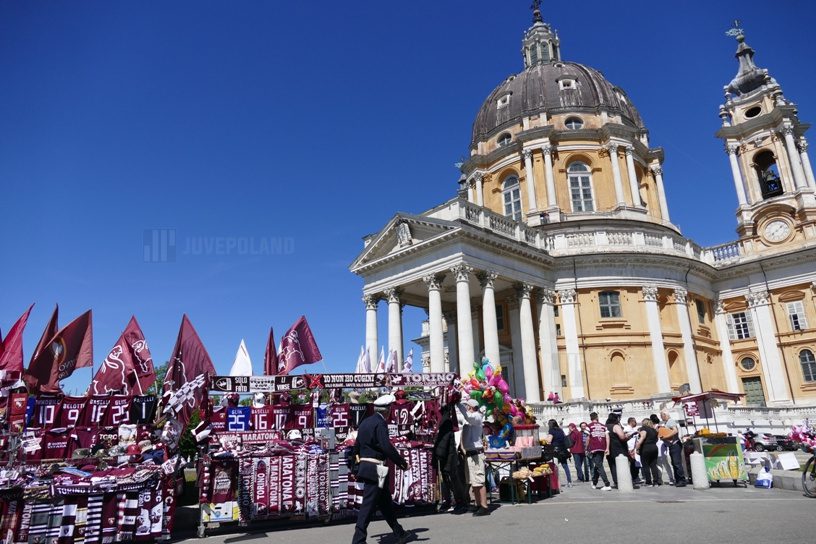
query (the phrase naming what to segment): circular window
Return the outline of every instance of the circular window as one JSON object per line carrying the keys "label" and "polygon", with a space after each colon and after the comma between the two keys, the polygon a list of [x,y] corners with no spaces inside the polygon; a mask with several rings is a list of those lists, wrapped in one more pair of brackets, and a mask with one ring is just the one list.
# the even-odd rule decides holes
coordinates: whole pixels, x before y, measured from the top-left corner
{"label": "circular window", "polygon": [[761,107],[759,106],[755,106],[750,108],[745,112],[745,117],[747,118],[751,118],[755,117],[761,113]]}
{"label": "circular window", "polygon": [[580,118],[576,117],[570,117],[566,119],[565,124],[566,128],[573,130],[579,129],[583,127],[583,122]]}
{"label": "circular window", "polygon": [[756,361],[751,357],[745,357],[740,360],[740,365],[742,369],[747,372],[755,369],[756,365]]}
{"label": "circular window", "polygon": [[510,134],[508,133],[504,133],[506,134],[502,134],[498,139],[497,142],[500,147],[504,147],[510,144],[512,138]]}

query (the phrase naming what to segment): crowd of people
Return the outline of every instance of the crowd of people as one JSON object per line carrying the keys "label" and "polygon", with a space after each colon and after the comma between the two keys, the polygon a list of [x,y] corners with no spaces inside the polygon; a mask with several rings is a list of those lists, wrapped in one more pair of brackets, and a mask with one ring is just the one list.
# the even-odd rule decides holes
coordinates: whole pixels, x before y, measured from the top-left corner
{"label": "crowd of people", "polygon": [[[567,487],[572,487],[573,479],[569,461],[572,460],[572,466],[578,482],[591,482],[592,487],[606,492],[618,487],[616,461],[619,455],[624,455],[628,460],[632,481],[635,488],[643,486],[656,487],[666,484],[681,487],[688,485],[682,459],[682,446],[679,434],[679,426],[666,410],[662,410],[659,417],[655,413],[639,422],[631,416],[624,425],[621,420],[621,413],[611,412],[604,423],[600,423],[597,412],[590,414],[590,422],[570,423],[567,431],[561,429],[556,420],[549,420],[547,440],[553,447],[555,458],[564,470]],[[604,464],[605,460],[611,474],[611,483]]]}

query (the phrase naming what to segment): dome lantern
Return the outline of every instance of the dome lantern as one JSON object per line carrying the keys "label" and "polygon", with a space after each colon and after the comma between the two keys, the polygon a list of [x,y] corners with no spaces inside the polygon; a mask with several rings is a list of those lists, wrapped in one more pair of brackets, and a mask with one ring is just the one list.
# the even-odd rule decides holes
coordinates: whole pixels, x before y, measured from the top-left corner
{"label": "dome lantern", "polygon": [[533,24],[525,33],[523,40],[522,52],[525,68],[538,64],[554,62],[560,60],[559,39],[557,33],[552,29],[550,25],[544,22],[540,10],[540,0],[534,0],[531,7],[533,10]]}

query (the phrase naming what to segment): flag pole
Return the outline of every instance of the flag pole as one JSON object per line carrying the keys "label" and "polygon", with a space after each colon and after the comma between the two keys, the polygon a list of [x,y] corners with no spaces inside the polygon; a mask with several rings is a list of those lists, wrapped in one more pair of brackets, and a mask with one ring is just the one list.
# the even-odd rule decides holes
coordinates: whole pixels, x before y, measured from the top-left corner
{"label": "flag pole", "polygon": [[140,393],[140,395],[144,395],[143,389],[142,389],[138,375],[135,370],[136,369],[132,369],[131,371],[134,375],[136,379],[136,384],[138,385]]}

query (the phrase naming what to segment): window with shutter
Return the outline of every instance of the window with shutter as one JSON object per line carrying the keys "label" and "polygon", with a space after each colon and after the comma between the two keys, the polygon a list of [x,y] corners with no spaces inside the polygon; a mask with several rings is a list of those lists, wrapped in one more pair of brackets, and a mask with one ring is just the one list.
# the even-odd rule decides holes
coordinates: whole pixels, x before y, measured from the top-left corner
{"label": "window with shutter", "polygon": [[750,314],[746,312],[739,312],[728,315],[728,321],[727,319],[729,339],[734,340],[739,340],[751,338],[755,336],[752,318]]}
{"label": "window with shutter", "polygon": [[792,330],[799,331],[807,329],[808,327],[803,304],[802,301],[795,301],[787,304],[787,308],[789,319],[791,324]]}

